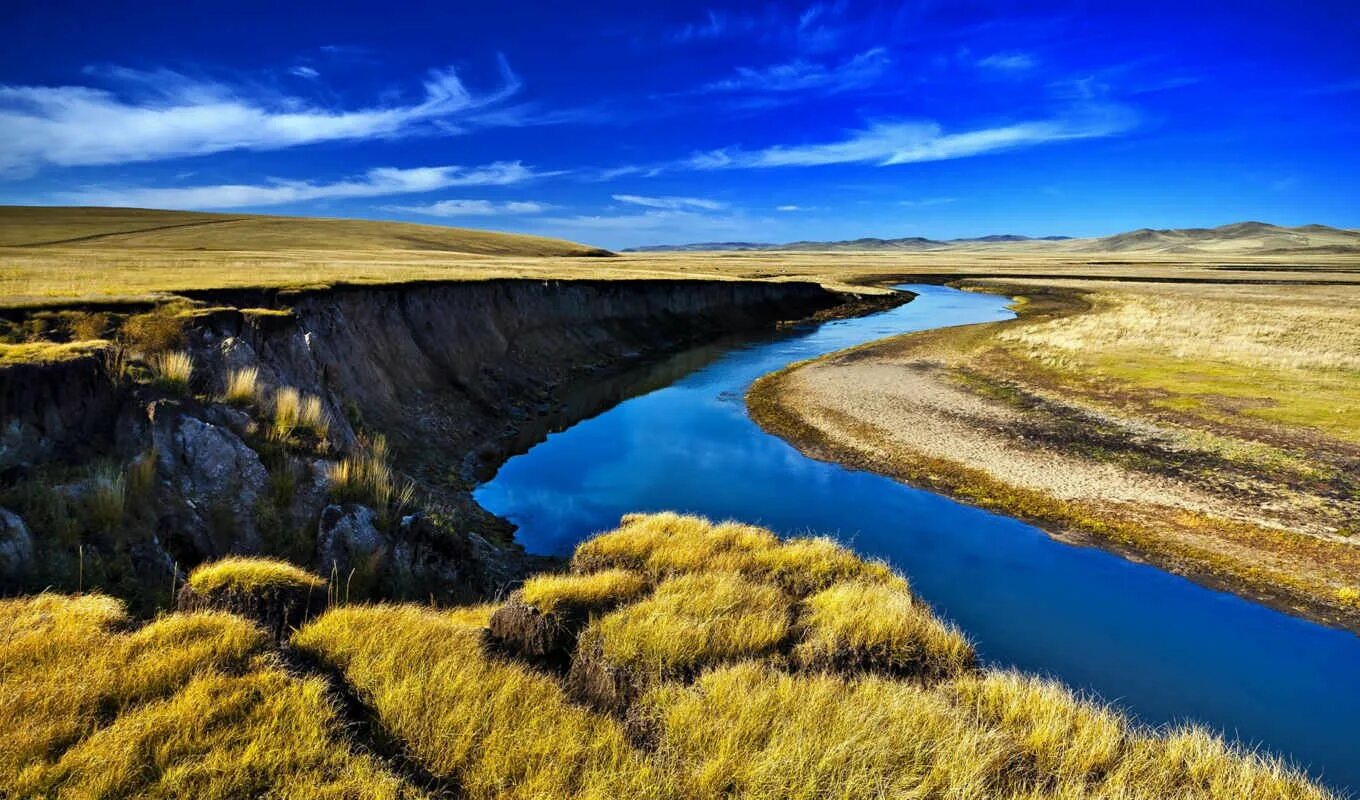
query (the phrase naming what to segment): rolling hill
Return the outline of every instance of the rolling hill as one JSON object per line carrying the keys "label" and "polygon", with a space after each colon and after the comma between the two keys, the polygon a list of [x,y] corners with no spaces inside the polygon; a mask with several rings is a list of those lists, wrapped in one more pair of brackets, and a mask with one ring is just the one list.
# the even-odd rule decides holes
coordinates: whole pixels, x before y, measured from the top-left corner
{"label": "rolling hill", "polygon": [[118,208],[76,207],[0,206],[0,248],[115,247],[126,249],[226,251],[413,251],[502,256],[609,256],[606,250],[563,240],[452,227],[395,222]]}
{"label": "rolling hill", "polygon": [[783,244],[735,242],[668,245],[634,248],[636,252],[728,250],[781,251],[881,251],[892,252],[999,250],[1040,253],[1133,252],[1175,254],[1273,255],[1286,254],[1360,254],[1360,231],[1317,225],[1285,227],[1259,222],[1242,222],[1213,228],[1142,229],[1099,238],[1076,238],[1059,236],[1033,237],[1005,234],[961,239],[937,240],[920,237],[874,238],[834,241],[801,241]]}

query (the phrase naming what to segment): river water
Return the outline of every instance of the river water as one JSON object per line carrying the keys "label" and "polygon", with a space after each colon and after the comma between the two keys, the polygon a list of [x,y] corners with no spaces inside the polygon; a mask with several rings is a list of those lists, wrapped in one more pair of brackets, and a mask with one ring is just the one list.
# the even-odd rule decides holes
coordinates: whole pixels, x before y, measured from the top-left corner
{"label": "river water", "polygon": [[752,381],[787,364],[902,332],[1010,318],[1006,298],[939,287],[907,285],[920,296],[904,307],[864,317],[801,327],[693,351],[630,378],[642,393],[557,433],[508,462],[474,493],[481,505],[519,525],[517,537],[530,552],[563,555],[592,533],[612,528],[627,511],[673,510],[758,523],[785,535],[829,533],[867,556],[883,558],[909,577],[914,590],[971,636],[986,663],[1046,674],[1112,702],[1152,725],[1195,720],[1227,736],[1286,756],[1335,788],[1360,790],[1360,636],[1314,624],[1093,548],[1064,545],[1025,523],[974,508],[880,476],[806,458],[785,442],[762,431],[747,415],[743,395]]}

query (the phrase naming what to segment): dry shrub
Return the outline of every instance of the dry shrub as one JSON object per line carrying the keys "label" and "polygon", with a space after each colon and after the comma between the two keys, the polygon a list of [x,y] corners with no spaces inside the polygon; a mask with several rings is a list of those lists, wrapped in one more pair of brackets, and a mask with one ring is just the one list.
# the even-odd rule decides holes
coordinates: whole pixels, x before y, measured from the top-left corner
{"label": "dry shrub", "polygon": [[130,350],[147,355],[177,349],[184,345],[184,338],[183,320],[168,311],[155,310],[147,313],[130,316],[120,325],[119,340]]}

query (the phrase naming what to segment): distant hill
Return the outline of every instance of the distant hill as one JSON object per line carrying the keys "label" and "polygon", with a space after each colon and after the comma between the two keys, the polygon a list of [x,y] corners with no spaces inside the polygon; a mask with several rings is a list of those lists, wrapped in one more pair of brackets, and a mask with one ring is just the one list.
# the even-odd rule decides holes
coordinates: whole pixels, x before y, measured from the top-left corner
{"label": "distant hill", "polygon": [[922,237],[908,237],[888,239],[868,237],[851,240],[827,241],[799,241],[783,244],[742,242],[715,242],[674,245],[659,245],[631,248],[623,252],[666,252],[732,250],[765,250],[782,251],[805,250],[895,250],[907,251],[941,249],[964,243],[982,243],[1040,241],[1059,241],[1071,238],[1063,236],[1034,237],[1006,234],[963,239],[935,240]]}
{"label": "distant hill", "polygon": [[218,251],[414,251],[507,256],[609,256],[609,251],[559,239],[442,226],[378,221],[92,207],[0,206],[0,247],[94,247],[114,245],[123,250],[140,248]]}
{"label": "distant hill", "polygon": [[634,252],[698,251],[709,250],[812,251],[864,251],[1019,250],[1025,252],[1113,252],[1233,254],[1360,253],[1360,231],[1317,225],[1285,227],[1259,222],[1241,222],[1213,228],[1141,229],[1106,237],[1078,238],[1059,236],[1034,237],[1006,234],[947,240],[912,237],[889,239],[874,238],[834,241],[801,241],[783,244],[729,242],[655,246],[634,248]]}

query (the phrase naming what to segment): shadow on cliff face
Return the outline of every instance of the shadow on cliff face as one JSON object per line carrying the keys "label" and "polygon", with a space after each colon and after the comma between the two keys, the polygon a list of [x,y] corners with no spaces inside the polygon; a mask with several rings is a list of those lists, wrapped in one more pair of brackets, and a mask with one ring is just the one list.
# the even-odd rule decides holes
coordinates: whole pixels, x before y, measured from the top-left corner
{"label": "shadow on cliff face", "polygon": [[[313,292],[194,298],[199,303],[257,303],[271,308],[176,307],[177,348],[190,362],[183,381],[159,380],[151,344],[111,345],[107,352],[54,362],[0,366],[0,567],[0,595],[26,591],[102,589],[130,599],[140,614],[173,604],[173,587],[197,563],[233,554],[272,554],[332,576],[355,598],[400,598],[455,602],[503,594],[546,562],[523,553],[512,541],[513,527],[476,506],[468,490],[508,458],[554,431],[636,394],[656,388],[719,355],[733,337],[830,310],[848,299],[813,284],[680,281],[491,281],[397,287],[341,287]],[[391,440],[391,490],[352,498],[336,490],[335,468],[381,434]],[[280,424],[280,396],[312,405],[311,425]],[[251,375],[249,393],[239,390],[243,374]]]}

